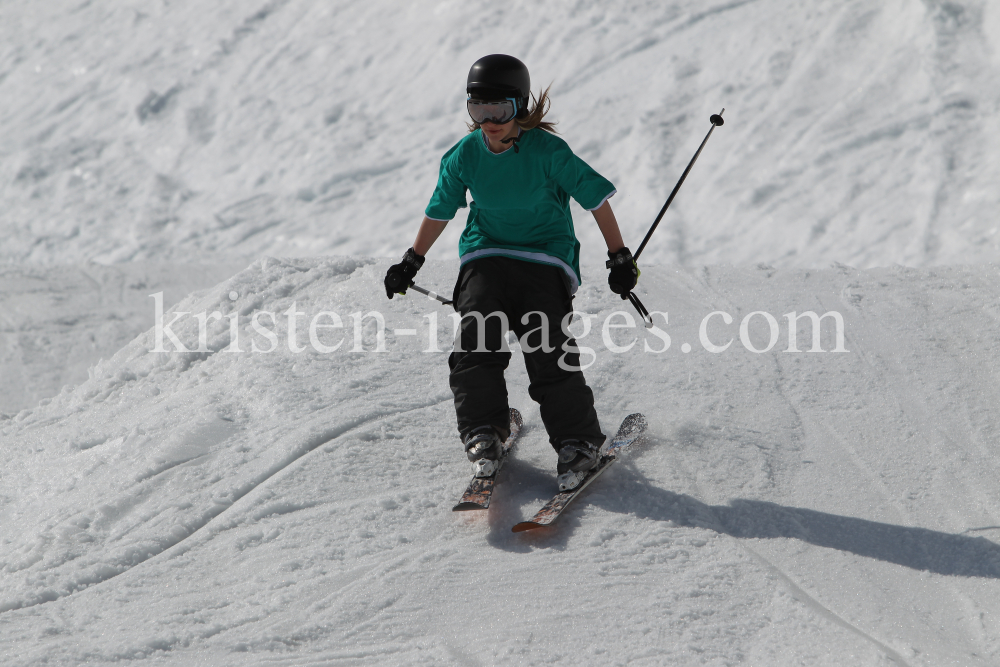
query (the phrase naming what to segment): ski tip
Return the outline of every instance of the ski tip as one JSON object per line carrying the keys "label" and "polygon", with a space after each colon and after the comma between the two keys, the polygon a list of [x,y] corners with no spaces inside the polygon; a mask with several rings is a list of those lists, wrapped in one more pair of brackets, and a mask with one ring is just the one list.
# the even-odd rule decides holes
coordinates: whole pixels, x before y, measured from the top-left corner
{"label": "ski tip", "polygon": [[510,422],[520,428],[523,426],[523,419],[521,414],[518,410],[514,408],[510,408]]}
{"label": "ski tip", "polygon": [[471,502],[461,502],[453,507],[452,511],[457,512],[461,511],[484,510],[488,509],[488,505],[484,506],[477,503]]}
{"label": "ski tip", "polygon": [[525,521],[517,524],[512,527],[511,532],[517,533],[526,531],[541,527],[543,525],[530,521]]}
{"label": "ski tip", "polygon": [[624,431],[629,432],[633,432],[646,429],[648,425],[647,421],[644,415],[640,413],[633,413],[626,417],[622,425]]}

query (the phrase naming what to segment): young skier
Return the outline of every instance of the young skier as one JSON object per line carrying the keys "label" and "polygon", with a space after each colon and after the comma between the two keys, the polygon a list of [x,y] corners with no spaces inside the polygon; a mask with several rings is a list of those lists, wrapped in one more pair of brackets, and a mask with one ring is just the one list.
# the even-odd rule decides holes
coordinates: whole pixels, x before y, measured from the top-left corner
{"label": "young skier", "polygon": [[597,463],[604,438],[596,413],[593,394],[582,373],[575,341],[563,329],[563,319],[572,311],[571,300],[580,283],[579,248],[569,208],[570,196],[593,214],[608,246],[609,287],[624,299],[635,285],[639,272],[624,242],[608,200],[617,190],[570,150],[565,141],[555,136],[553,124],[543,120],[548,108],[548,91],[542,91],[529,110],[530,80],[526,65],[510,55],[495,54],[479,59],[472,67],[467,78],[467,108],[473,122],[468,135],[447,151],[441,160],[439,178],[412,246],[384,277],[387,297],[406,293],[431,246],[460,208],[467,206],[466,191],[473,193],[468,218],[459,242],[461,268],[452,300],[463,317],[454,352],[448,358],[459,431],[468,457],[480,477],[492,475],[508,432],[509,409],[504,373],[511,356],[503,340],[507,324],[520,339],[529,378],[529,396],[540,404],[540,415],[558,458],[559,484],[573,489]]}

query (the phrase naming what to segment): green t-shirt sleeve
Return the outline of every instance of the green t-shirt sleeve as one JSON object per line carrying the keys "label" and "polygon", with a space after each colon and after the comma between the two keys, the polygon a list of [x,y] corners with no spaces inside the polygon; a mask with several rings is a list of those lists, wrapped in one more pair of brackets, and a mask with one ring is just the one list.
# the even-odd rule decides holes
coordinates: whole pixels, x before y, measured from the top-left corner
{"label": "green t-shirt sleeve", "polygon": [[586,210],[593,210],[601,206],[605,200],[613,194],[616,190],[614,185],[598,173],[583,160],[574,154],[567,144],[563,143],[552,153],[552,176],[559,186],[564,190]]}
{"label": "green t-shirt sleeve", "polygon": [[425,210],[425,215],[432,219],[446,221],[453,219],[459,208],[463,208],[467,206],[466,192],[467,188],[461,179],[460,156],[459,144],[448,151],[442,158],[440,165],[438,183],[428,205]]}

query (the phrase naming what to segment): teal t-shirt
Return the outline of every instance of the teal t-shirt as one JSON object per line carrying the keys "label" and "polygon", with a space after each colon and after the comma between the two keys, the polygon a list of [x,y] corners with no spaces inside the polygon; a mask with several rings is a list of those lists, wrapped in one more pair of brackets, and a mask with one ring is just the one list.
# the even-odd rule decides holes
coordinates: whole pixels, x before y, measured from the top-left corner
{"label": "teal t-shirt", "polygon": [[516,153],[512,148],[495,155],[488,148],[480,130],[470,133],[449,150],[441,160],[438,183],[424,214],[429,218],[442,221],[452,220],[458,209],[467,206],[466,190],[472,193],[469,215],[459,242],[459,252],[462,264],[482,256],[499,255],[559,266],[566,272],[574,293],[580,283],[579,248],[569,207],[569,197],[573,197],[584,209],[593,210],[600,207],[615,191],[615,187],[572,152],[564,140],[543,130],[535,129],[522,133]]}

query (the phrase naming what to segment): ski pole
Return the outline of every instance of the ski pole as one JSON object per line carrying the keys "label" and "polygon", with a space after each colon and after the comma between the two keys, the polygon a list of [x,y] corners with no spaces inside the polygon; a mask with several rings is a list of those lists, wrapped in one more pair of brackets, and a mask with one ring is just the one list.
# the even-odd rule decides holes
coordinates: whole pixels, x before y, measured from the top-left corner
{"label": "ski pole", "polygon": [[[716,126],[722,126],[724,122],[722,115],[726,109],[722,108],[719,114],[710,115],[710,121],[712,125],[701,144],[679,179],[644,238],[633,258],[637,260],[666,212],[699,156]],[[628,298],[644,321],[647,327],[652,326],[652,320],[648,311],[637,297],[634,292],[630,292]]]}
{"label": "ski pole", "polygon": [[428,297],[433,300],[437,300],[444,305],[452,305],[453,302],[442,297],[436,293],[425,289],[411,283],[410,288]]}
{"label": "ski pole", "polygon": [[669,206],[672,202],[691,169],[695,163],[716,126],[721,126],[725,123],[721,115],[726,110],[723,108],[720,114],[714,114],[710,117],[711,127],[695,154],[687,166],[656,218],[639,247],[633,258],[637,259],[645,247],[661,220]]}

